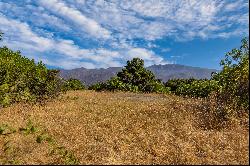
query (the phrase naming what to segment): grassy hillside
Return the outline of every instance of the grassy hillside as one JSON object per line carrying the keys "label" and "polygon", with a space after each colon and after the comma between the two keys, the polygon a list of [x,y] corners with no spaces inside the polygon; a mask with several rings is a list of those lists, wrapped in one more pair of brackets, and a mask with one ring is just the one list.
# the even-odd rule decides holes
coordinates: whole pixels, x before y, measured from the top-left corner
{"label": "grassy hillside", "polygon": [[249,133],[248,118],[229,122],[221,124],[204,108],[204,101],[193,99],[182,98],[173,95],[151,94],[141,94],[118,92],[114,93],[86,91],[71,91],[56,100],[42,105],[16,104],[7,108],[2,108],[0,116],[0,164],[5,164],[9,163],[16,164],[247,164],[249,161]]}

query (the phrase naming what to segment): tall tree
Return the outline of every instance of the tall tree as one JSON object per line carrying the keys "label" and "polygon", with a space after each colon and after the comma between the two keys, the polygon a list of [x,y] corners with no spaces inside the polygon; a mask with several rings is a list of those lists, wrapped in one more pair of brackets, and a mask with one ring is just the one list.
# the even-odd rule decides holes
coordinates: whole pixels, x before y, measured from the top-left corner
{"label": "tall tree", "polygon": [[130,61],[127,61],[127,65],[122,70],[122,71],[117,74],[117,75],[122,82],[131,84],[136,86],[143,87],[149,82],[152,81],[156,81],[154,74],[150,71],[145,68],[144,67],[144,62],[142,59],[138,58],[134,58]]}

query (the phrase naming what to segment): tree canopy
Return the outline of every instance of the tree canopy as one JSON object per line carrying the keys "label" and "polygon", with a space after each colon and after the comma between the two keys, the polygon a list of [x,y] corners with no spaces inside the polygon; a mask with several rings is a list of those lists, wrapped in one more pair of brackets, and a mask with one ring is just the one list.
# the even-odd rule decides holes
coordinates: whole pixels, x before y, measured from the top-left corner
{"label": "tree canopy", "polygon": [[91,88],[101,90],[101,89],[112,90],[119,90],[128,91],[139,92],[137,91],[144,92],[159,92],[164,93],[169,91],[169,88],[166,88],[162,82],[160,80],[156,79],[153,73],[145,68],[144,66],[144,62],[142,59],[138,58],[134,58],[130,61],[127,61],[127,65],[123,68],[121,72],[118,72],[117,75],[109,80],[104,84],[99,84],[91,86]]}

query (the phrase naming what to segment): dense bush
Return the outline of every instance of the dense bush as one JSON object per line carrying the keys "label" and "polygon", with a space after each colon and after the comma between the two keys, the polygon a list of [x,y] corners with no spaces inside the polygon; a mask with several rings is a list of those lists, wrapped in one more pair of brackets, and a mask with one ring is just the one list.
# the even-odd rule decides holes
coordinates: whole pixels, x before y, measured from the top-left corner
{"label": "dense bush", "polygon": [[85,89],[85,86],[84,85],[80,80],[71,78],[67,80],[63,83],[63,85],[62,89],[65,91],[72,90],[81,90]]}
{"label": "dense bush", "polygon": [[119,90],[123,91],[140,92],[151,92],[164,93],[168,93],[170,88],[166,88],[163,83],[159,80],[155,78],[154,74],[150,71],[144,68],[144,63],[143,59],[135,58],[130,61],[127,61],[127,65],[123,68],[121,72],[118,72],[117,76],[113,77],[105,83],[99,83],[95,85],[93,85],[88,89],[99,90],[107,90],[112,91]]}
{"label": "dense bush", "polygon": [[219,73],[215,73],[212,77],[212,79],[218,81],[220,86],[222,87],[218,94],[217,95],[217,100],[227,105],[231,105],[234,104],[238,107],[237,109],[239,110],[243,108],[244,110],[248,110],[249,108],[249,42],[246,38],[242,40],[242,42],[241,47],[238,49],[234,49],[230,52],[226,54],[225,59],[222,60],[220,64],[223,68],[221,72]]}
{"label": "dense bush", "polygon": [[218,85],[218,81],[214,80],[201,79],[199,80],[192,78],[190,79],[173,79],[166,82],[164,86],[169,87],[171,92],[177,95],[180,95],[194,97],[200,97],[205,98],[203,97],[208,97],[211,92],[219,90],[220,86]]}
{"label": "dense bush", "polygon": [[23,101],[34,101],[41,100],[57,96],[59,94],[61,86],[61,81],[58,76],[58,70],[50,70],[46,68],[44,64],[40,62],[36,64],[34,61],[22,56],[19,52],[15,52],[6,47],[1,47],[0,50],[0,106],[7,105],[14,102]]}
{"label": "dense bush", "polygon": [[184,84],[190,84],[197,79],[191,78],[189,79],[172,79],[168,80],[165,84],[165,86],[170,88],[171,92],[175,92],[177,88],[183,85]]}
{"label": "dense bush", "polygon": [[242,110],[249,111],[249,42],[246,38],[242,40],[241,48],[235,49],[225,55],[225,59],[222,60],[220,64],[222,68],[221,72],[217,73],[213,73],[211,80],[182,79],[175,79],[167,81],[165,84],[166,87],[170,87],[170,91],[178,95],[190,96],[195,97],[206,97],[210,96],[209,100],[211,99],[213,103],[214,107],[220,114],[224,116],[233,114],[237,112],[242,112]]}
{"label": "dense bush", "polygon": [[101,83],[97,83],[89,86],[88,89],[90,90],[101,91],[105,89],[106,89],[106,83],[100,82]]}
{"label": "dense bush", "polygon": [[205,98],[203,97],[208,97],[211,92],[217,91],[219,88],[218,82],[214,80],[196,80],[188,84],[183,84],[176,89],[175,94],[180,95],[188,96],[193,97],[200,97]]}

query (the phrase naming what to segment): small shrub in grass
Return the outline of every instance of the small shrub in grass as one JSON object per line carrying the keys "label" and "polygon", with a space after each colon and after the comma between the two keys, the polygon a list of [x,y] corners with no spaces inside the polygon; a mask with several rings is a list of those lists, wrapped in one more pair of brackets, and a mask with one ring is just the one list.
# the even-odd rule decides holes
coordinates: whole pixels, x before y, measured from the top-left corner
{"label": "small shrub in grass", "polygon": [[26,126],[27,127],[22,128],[24,127],[20,127],[19,130],[20,131],[27,135],[29,134],[33,134],[34,133],[38,130],[33,124],[31,120],[29,120]]}

